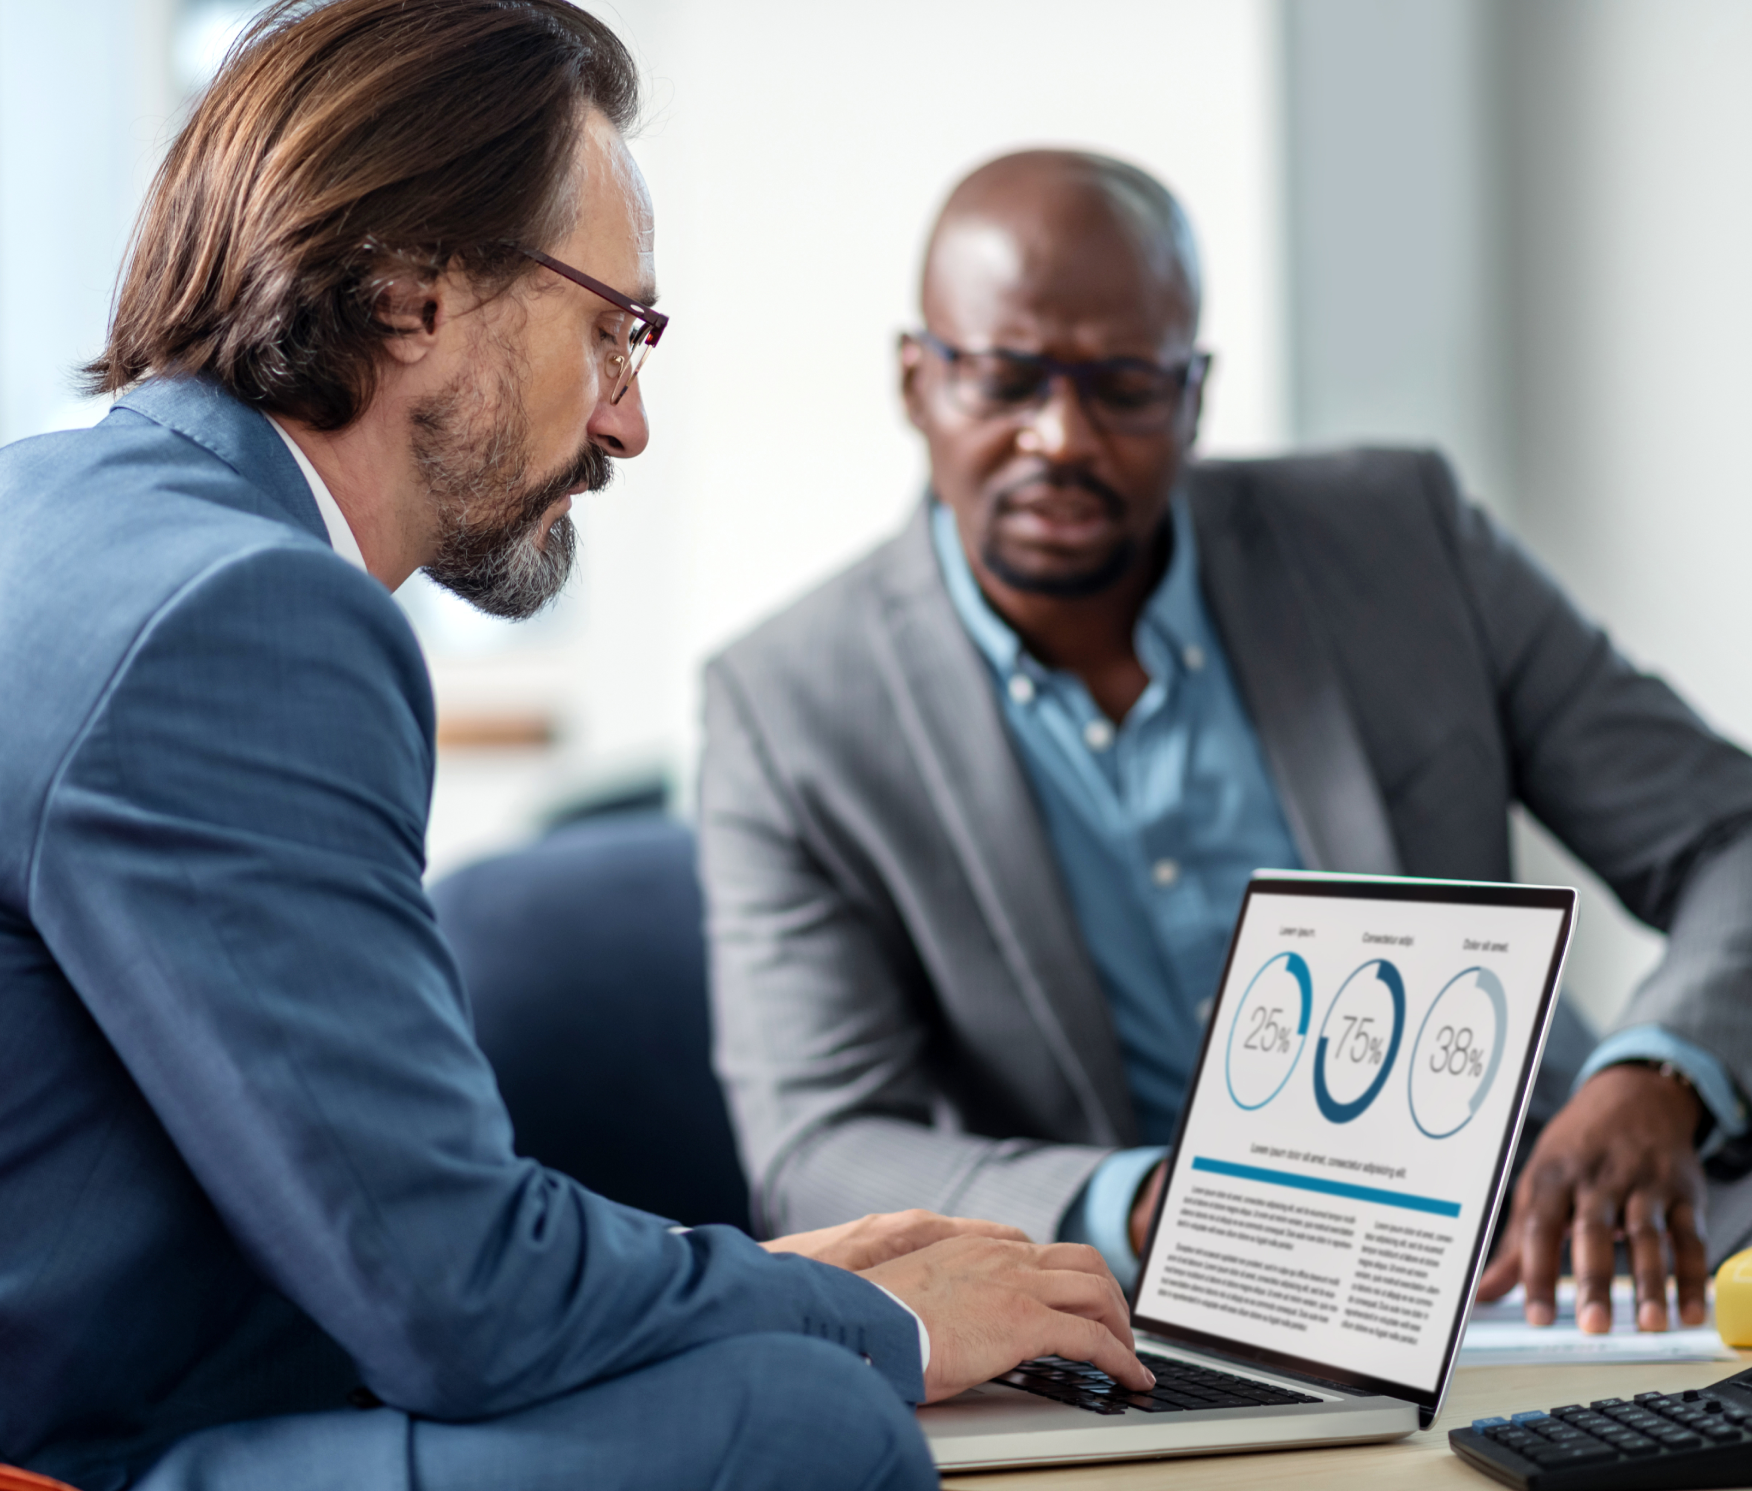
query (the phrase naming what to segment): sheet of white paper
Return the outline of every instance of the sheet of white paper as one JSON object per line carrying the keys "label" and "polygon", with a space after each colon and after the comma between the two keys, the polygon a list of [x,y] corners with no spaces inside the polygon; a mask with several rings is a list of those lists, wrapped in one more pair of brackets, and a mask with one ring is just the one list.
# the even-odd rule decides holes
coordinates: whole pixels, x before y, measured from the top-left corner
{"label": "sheet of white paper", "polygon": [[[1636,1329],[1633,1284],[1623,1277],[1613,1283],[1614,1329],[1607,1335],[1584,1334],[1575,1326],[1575,1285],[1570,1279],[1559,1282],[1557,1320],[1549,1327],[1533,1327],[1524,1323],[1524,1293],[1519,1287],[1499,1302],[1475,1304],[1459,1355],[1460,1366],[1606,1361],[1623,1363],[1669,1361],[1737,1360],[1736,1354],[1723,1344],[1713,1325],[1713,1306],[1709,1323],[1697,1328],[1677,1328],[1664,1332],[1643,1332]],[[1677,1300],[1669,1299],[1669,1318],[1677,1320]]]}

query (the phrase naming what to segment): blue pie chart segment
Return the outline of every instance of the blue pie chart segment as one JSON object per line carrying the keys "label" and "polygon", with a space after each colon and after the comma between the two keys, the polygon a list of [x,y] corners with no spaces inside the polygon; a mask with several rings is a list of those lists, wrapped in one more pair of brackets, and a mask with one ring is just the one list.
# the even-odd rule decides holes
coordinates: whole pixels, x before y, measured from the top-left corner
{"label": "blue pie chart segment", "polygon": [[1295,952],[1283,952],[1270,959],[1256,972],[1238,1004],[1227,1040],[1225,1071],[1230,1097],[1240,1108],[1251,1110],[1262,1108],[1281,1091],[1296,1066],[1306,1041],[1312,1010],[1312,979],[1305,960]]}
{"label": "blue pie chart segment", "polygon": [[1386,959],[1374,959],[1362,965],[1347,978],[1327,1011],[1316,1045],[1313,1076],[1316,1102],[1322,1115],[1333,1124],[1349,1123],[1363,1114],[1384,1089],[1400,1048],[1405,1020],[1404,981],[1397,967]]}
{"label": "blue pie chart segment", "polygon": [[1418,1129],[1430,1139],[1444,1139],[1458,1132],[1468,1124],[1491,1091],[1502,1062],[1508,1027],[1506,991],[1497,975],[1486,967],[1473,967],[1461,971],[1442,988],[1423,1021],[1414,1044],[1408,1078],[1409,1107]]}

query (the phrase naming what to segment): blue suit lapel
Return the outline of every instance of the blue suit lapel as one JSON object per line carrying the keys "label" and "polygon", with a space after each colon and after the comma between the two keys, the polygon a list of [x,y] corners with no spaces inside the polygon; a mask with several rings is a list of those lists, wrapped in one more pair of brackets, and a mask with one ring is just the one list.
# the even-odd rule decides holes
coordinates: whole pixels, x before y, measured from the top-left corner
{"label": "blue suit lapel", "polygon": [[116,407],[132,411],[200,445],[247,480],[266,501],[257,511],[304,530],[327,544],[328,533],[310,487],[285,443],[261,413],[206,380],[190,377],[149,379],[116,401]]}

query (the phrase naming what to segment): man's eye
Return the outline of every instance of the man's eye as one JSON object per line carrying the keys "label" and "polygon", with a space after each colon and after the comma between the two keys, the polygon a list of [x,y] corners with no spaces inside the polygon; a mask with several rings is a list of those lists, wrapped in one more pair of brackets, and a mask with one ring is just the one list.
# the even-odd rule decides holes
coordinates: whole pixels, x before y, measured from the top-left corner
{"label": "man's eye", "polygon": [[968,372],[981,397],[996,403],[1007,403],[1024,401],[1034,396],[1039,388],[1041,379],[1039,369],[1008,359],[982,358],[972,362]]}
{"label": "man's eye", "polygon": [[1135,369],[1106,371],[1095,378],[1092,390],[1098,400],[1116,409],[1135,409],[1149,406],[1171,395],[1172,391],[1168,380],[1159,375]]}

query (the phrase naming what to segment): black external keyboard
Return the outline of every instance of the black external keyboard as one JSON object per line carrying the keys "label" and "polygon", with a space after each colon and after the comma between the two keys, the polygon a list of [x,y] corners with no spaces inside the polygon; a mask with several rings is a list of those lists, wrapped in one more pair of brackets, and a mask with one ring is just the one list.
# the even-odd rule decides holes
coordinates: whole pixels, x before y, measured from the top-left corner
{"label": "black external keyboard", "polygon": [[1141,1351],[1137,1357],[1156,1375],[1157,1385],[1148,1393],[1132,1392],[1089,1364],[1056,1357],[1034,1358],[994,1381],[1101,1415],[1119,1415],[1131,1410],[1152,1413],[1268,1406],[1316,1402],[1320,1399],[1269,1384]]}
{"label": "black external keyboard", "polygon": [[1584,1488],[1588,1491],[1679,1491],[1752,1485],[1752,1373],[1751,1369],[1706,1388],[1674,1394],[1646,1392],[1629,1401],[1617,1398],[1475,1420],[1470,1427],[1449,1432],[1450,1447],[1469,1464],[1500,1482],[1530,1491]]}

